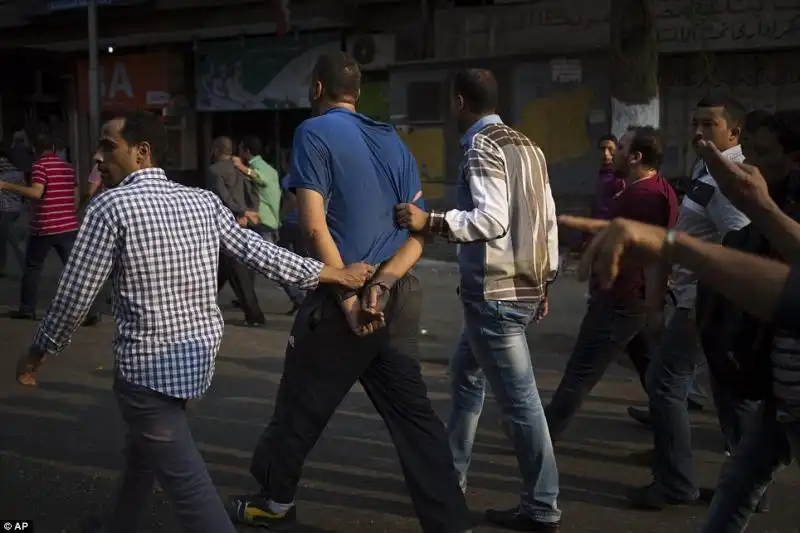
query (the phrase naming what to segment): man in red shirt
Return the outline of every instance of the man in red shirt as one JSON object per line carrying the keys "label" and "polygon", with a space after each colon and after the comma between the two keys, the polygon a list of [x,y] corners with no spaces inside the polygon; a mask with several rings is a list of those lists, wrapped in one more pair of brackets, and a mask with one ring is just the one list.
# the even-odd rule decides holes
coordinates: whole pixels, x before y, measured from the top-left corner
{"label": "man in red shirt", "polygon": [[[20,309],[10,315],[15,318],[28,319],[35,319],[39,283],[44,263],[51,249],[55,249],[61,261],[65,264],[77,234],[79,226],[77,217],[78,185],[73,168],[55,153],[54,141],[49,135],[39,134],[36,138],[35,147],[39,158],[32,166],[30,186],[0,182],[0,189],[32,200],[33,209],[31,214],[30,231],[26,253],[26,262],[22,282]],[[99,318],[96,312],[90,312],[87,322],[92,325]]]}
{"label": "man in red shirt", "polygon": [[[641,264],[630,262],[623,265],[614,285],[608,290],[603,290],[593,278],[590,287],[591,297],[571,356],[560,384],[546,409],[546,415],[553,442],[559,437],[592,389],[600,380],[611,362],[636,338],[646,337],[649,327],[663,327],[663,305],[666,288],[666,274],[645,269]],[[663,227],[672,227],[677,220],[678,202],[672,187],[658,172],[665,152],[663,142],[657,130],[651,127],[631,127],[620,140],[614,161],[616,171],[626,178],[626,187],[612,207],[608,219],[625,218]],[[640,349],[627,351],[643,382],[649,360],[646,342],[636,342]]]}

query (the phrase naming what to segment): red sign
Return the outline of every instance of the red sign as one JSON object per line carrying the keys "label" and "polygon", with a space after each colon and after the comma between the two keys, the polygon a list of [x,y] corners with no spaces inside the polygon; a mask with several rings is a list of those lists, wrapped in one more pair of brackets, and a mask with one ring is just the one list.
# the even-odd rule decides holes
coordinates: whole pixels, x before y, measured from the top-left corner
{"label": "red sign", "polygon": [[[153,54],[109,55],[101,57],[99,66],[100,94],[101,106],[105,109],[117,108],[158,109],[167,107],[172,97],[173,92],[182,90],[177,84],[182,84],[183,72],[183,61],[181,55],[168,53]],[[89,97],[88,62],[83,61],[78,64],[77,73],[78,99],[81,110],[88,109]]]}

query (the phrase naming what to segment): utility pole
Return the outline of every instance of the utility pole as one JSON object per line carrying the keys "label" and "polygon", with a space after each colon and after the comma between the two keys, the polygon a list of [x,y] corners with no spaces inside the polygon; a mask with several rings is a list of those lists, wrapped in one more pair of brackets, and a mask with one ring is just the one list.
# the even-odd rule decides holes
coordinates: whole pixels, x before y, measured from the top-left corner
{"label": "utility pole", "polygon": [[88,0],[87,6],[88,10],[88,47],[89,56],[88,60],[89,64],[88,69],[89,105],[89,147],[93,150],[99,139],[100,115],[100,86],[98,74],[98,42],[97,19],[97,0]]}
{"label": "utility pole", "polygon": [[611,107],[612,113],[611,132],[619,138],[631,125],[660,127],[660,107],[658,89],[658,51],[654,12],[652,0],[611,0],[610,38],[611,50]]}

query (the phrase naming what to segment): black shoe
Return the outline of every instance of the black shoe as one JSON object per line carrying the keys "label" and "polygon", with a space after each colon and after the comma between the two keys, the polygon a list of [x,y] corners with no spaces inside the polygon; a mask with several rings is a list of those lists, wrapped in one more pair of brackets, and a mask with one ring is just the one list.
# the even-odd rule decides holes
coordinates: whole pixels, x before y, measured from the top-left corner
{"label": "black shoe", "polygon": [[634,420],[639,423],[646,426],[651,427],[652,423],[650,414],[649,409],[643,409],[630,406],[627,410],[628,415]]}
{"label": "black shoe", "polygon": [[253,320],[249,319],[245,319],[245,323],[244,323],[246,327],[257,328],[264,327],[266,323],[264,318],[260,319],[255,319]]}
{"label": "black shoe", "polygon": [[[699,491],[698,501],[708,504],[712,503],[715,493],[715,489],[707,488],[700,488]],[[766,491],[756,507],[755,512],[761,514],[769,513],[770,509],[770,502]]]}
{"label": "black shoe", "polygon": [[690,505],[696,503],[696,500],[690,499],[676,498],[666,495],[653,484],[646,487],[635,489],[629,496],[629,502],[630,506],[636,509],[656,511],[660,511],[670,506],[675,506]]}
{"label": "black shoe", "polygon": [[690,412],[694,411],[696,412],[701,411],[704,409],[704,405],[701,403],[688,398],[687,403],[687,408]]}
{"label": "black shoe", "polygon": [[294,505],[287,511],[283,513],[275,513],[269,509],[269,499],[263,494],[232,496],[228,502],[228,512],[231,519],[236,523],[276,530],[288,529],[296,523],[296,509]]}
{"label": "black shoe", "polygon": [[36,320],[36,315],[34,311],[25,309],[21,309],[16,311],[11,311],[8,315],[11,319],[26,320]]}
{"label": "black shoe", "polygon": [[97,314],[95,315],[91,315],[86,317],[82,323],[82,327],[93,327],[97,325],[101,322],[101,315]]}
{"label": "black shoe", "polygon": [[537,521],[529,516],[521,513],[519,507],[507,510],[486,510],[486,520],[491,524],[498,527],[515,531],[557,533],[560,526],[559,522],[550,523]]}

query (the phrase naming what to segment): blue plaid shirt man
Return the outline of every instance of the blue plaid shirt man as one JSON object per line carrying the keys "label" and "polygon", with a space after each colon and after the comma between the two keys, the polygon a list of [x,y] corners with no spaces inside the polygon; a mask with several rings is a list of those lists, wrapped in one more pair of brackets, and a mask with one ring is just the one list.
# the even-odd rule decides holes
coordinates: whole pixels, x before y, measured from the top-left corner
{"label": "blue plaid shirt man", "polygon": [[217,265],[220,250],[273,280],[309,289],[317,287],[323,265],[318,261],[297,256],[262,239],[256,233],[239,227],[230,212],[212,192],[185,187],[169,181],[161,168],[151,168],[135,172],[123,180],[119,187],[102,193],[90,205],[60,281],[56,295],[35,337],[35,344],[49,353],[58,353],[66,347],[74,331],[84,318],[104,283],[111,277],[114,296],[112,310],[116,324],[116,336],[113,344],[117,377],[174,398],[189,399],[201,396],[210,385],[224,324],[217,302]]}

